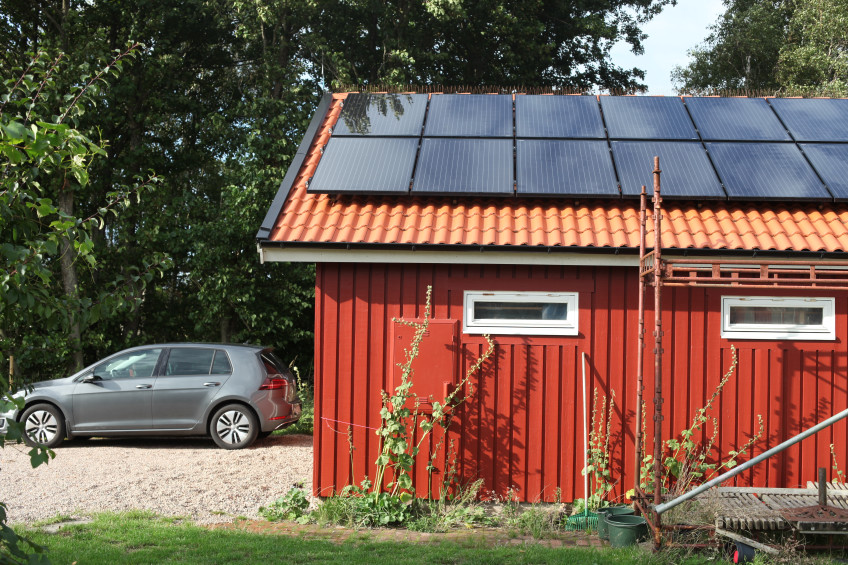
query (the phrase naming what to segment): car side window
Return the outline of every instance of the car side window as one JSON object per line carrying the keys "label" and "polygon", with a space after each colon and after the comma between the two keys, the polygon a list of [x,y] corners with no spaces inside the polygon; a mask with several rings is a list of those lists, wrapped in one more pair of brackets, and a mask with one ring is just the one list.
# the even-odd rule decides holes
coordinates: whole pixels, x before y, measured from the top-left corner
{"label": "car side window", "polygon": [[222,350],[215,350],[215,354],[212,369],[212,374],[219,375],[232,374],[232,367],[226,352]]}
{"label": "car side window", "polygon": [[94,370],[94,375],[102,379],[107,380],[126,378],[138,378],[151,377],[153,374],[162,349],[158,348],[153,349],[139,350],[126,353],[113,358],[97,366]]}
{"label": "car side window", "polygon": [[216,350],[212,349],[198,348],[173,348],[170,351],[165,371],[165,376],[172,376],[209,375],[212,369]]}

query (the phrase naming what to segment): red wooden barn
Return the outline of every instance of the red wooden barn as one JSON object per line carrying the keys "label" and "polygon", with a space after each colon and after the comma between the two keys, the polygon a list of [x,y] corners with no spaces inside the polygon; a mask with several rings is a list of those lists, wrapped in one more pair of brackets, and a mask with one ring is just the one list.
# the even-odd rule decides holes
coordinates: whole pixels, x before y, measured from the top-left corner
{"label": "red wooden barn", "polygon": [[[262,261],[316,262],[314,492],[324,496],[374,474],[381,393],[394,387],[412,330],[391,320],[422,318],[427,285],[433,286],[433,320],[416,366],[415,385],[420,395],[441,394],[447,383],[457,383],[485,346],[484,332],[496,342],[495,354],[472,379],[474,395],[456,414],[450,433],[460,480],[484,479],[486,489],[504,496],[510,488],[522,501],[583,497],[582,353],[587,357],[588,394],[615,395],[611,449],[616,496],[633,487],[639,288],[640,186],[651,186],[654,154],[661,157],[663,197],[662,244],[664,255],[727,262],[758,259],[765,277],[776,276],[768,263],[793,258],[814,274],[793,287],[680,286],[667,289],[663,301],[663,435],[668,439],[689,426],[696,410],[705,404],[730,364],[730,345],[739,349],[739,367],[716,403],[717,443],[723,454],[748,441],[762,415],[766,437],[752,449],[757,454],[848,406],[848,293],[815,285],[815,275],[835,266],[848,248],[848,100],[426,94],[332,94],[323,99],[257,237]],[[848,467],[846,424],[842,422],[736,478],[738,484],[793,487],[814,479],[817,466],[830,467],[831,442],[840,468]],[[645,349],[646,421],[652,422],[653,352]],[[416,470],[417,492],[426,493],[427,472],[422,463]],[[653,221],[649,216],[647,246],[653,248]]]}

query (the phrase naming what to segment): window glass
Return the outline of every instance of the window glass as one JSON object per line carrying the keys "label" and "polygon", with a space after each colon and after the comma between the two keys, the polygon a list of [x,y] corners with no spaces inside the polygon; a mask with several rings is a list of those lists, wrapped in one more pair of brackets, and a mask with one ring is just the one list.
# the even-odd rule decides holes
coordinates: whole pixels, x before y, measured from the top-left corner
{"label": "window glass", "polygon": [[722,321],[721,334],[723,338],[734,339],[787,340],[835,340],[835,298],[762,297],[732,297],[724,296],[722,300]]}
{"label": "window glass", "polygon": [[822,307],[791,307],[741,306],[731,306],[730,311],[730,323],[735,324],[808,325],[813,324],[820,325],[823,321],[824,313]]}
{"label": "window glass", "polygon": [[214,359],[212,367],[212,374],[228,374],[232,373],[232,368],[227,355],[223,350],[215,350]]}
{"label": "window glass", "polygon": [[261,355],[262,360],[266,370],[267,374],[277,374],[287,376],[291,376],[291,373],[285,364],[271,351],[264,351]]}
{"label": "window glass", "polygon": [[215,349],[195,348],[175,348],[170,351],[165,372],[165,376],[176,375],[206,375],[210,374],[215,353]]}
{"label": "window glass", "polygon": [[102,379],[111,379],[145,377],[149,377],[153,375],[161,350],[160,348],[135,351],[126,353],[113,358],[101,364],[94,369],[94,374]]}
{"label": "window glass", "polygon": [[463,321],[463,332],[470,334],[525,335],[578,335],[578,292],[553,293],[541,292],[465,291],[464,295],[465,311]]}
{"label": "window glass", "polygon": [[474,301],[474,318],[479,319],[530,320],[566,320],[568,311],[567,304],[538,302],[532,303],[517,303],[498,301]]}

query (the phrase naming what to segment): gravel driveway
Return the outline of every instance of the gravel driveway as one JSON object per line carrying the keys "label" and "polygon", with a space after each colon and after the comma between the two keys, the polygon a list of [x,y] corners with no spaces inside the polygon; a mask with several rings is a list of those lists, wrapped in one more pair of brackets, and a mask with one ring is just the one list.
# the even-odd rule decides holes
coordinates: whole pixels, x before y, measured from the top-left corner
{"label": "gravel driveway", "polygon": [[312,436],[287,435],[258,440],[251,448],[231,451],[217,448],[210,439],[100,439],[66,442],[55,450],[56,456],[49,464],[32,469],[26,447],[21,445],[8,445],[0,451],[0,501],[7,503],[9,523],[30,523],[55,517],[59,514],[81,518],[92,512],[146,509],[161,515],[189,517],[200,523],[228,522],[239,516],[257,517],[259,507],[270,503],[287,492],[294,483],[302,482],[307,492],[311,492],[312,472]]}

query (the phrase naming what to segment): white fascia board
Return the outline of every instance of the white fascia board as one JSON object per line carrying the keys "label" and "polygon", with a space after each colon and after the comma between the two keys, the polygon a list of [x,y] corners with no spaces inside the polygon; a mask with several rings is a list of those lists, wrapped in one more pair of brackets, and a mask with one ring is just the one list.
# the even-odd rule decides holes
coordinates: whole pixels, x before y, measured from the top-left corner
{"label": "white fascia board", "polygon": [[429,264],[497,264],[530,265],[581,265],[604,266],[639,266],[639,254],[594,253],[560,251],[550,252],[527,250],[506,251],[500,250],[432,250],[428,249],[416,250],[407,249],[393,250],[343,249],[294,247],[257,246],[261,262],[353,263],[406,263]]}

